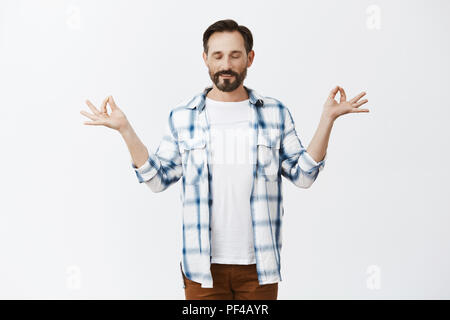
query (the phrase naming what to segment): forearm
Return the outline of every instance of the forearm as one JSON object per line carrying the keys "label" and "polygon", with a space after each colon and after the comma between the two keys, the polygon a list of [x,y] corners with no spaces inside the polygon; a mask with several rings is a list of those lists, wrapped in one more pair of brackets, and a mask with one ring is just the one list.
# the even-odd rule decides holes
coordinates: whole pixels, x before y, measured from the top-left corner
{"label": "forearm", "polygon": [[149,154],[147,149],[145,145],[141,141],[130,124],[128,124],[125,128],[119,131],[125,142],[131,155],[133,163],[136,167],[141,167],[148,160]]}
{"label": "forearm", "polygon": [[333,127],[334,121],[331,117],[322,114],[318,127],[307,149],[308,154],[317,162],[318,162],[324,159],[327,149],[332,127]]}

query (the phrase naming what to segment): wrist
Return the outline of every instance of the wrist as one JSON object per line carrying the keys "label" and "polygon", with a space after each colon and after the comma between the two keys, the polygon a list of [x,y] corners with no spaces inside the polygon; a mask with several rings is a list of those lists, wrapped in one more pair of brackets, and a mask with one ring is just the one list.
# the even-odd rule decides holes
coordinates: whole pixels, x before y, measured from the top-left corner
{"label": "wrist", "polygon": [[328,124],[333,124],[336,118],[336,117],[333,116],[327,113],[322,113],[321,117],[321,121],[322,121]]}
{"label": "wrist", "polygon": [[132,132],[133,129],[132,129],[131,125],[127,122],[126,124],[118,129],[119,132],[122,136],[127,135]]}

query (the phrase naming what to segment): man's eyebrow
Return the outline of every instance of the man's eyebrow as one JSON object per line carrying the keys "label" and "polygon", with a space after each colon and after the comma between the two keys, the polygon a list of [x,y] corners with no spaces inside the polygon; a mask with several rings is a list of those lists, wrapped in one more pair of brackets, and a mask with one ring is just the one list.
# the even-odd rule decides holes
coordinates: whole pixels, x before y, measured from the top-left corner
{"label": "man's eyebrow", "polygon": [[[242,51],[240,50],[234,50],[230,52],[232,53],[230,54],[237,53],[242,53]],[[223,52],[221,51],[215,51],[211,54],[213,55],[218,54]]]}

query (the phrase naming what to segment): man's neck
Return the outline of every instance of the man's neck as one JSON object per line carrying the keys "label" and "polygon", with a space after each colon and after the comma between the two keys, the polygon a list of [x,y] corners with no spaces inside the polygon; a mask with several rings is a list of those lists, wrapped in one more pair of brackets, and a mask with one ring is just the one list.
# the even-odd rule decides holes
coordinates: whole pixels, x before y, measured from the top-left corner
{"label": "man's neck", "polygon": [[208,92],[206,96],[211,99],[213,100],[227,102],[237,102],[245,100],[250,98],[249,97],[247,91],[244,87],[242,83],[240,86],[231,92],[228,92],[220,91],[214,84],[212,89]]}

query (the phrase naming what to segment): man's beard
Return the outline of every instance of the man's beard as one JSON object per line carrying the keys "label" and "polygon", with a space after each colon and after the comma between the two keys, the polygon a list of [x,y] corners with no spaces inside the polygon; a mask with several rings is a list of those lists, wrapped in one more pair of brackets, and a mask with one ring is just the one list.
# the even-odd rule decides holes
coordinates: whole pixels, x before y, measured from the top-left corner
{"label": "man's beard", "polygon": [[[238,88],[246,77],[247,72],[247,68],[245,68],[241,74],[237,73],[231,70],[222,71],[215,74],[214,74],[210,72],[209,74],[211,79],[219,90],[226,92],[230,92]],[[219,76],[223,74],[235,76],[231,78],[222,78]]]}

